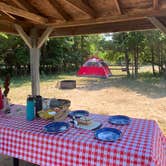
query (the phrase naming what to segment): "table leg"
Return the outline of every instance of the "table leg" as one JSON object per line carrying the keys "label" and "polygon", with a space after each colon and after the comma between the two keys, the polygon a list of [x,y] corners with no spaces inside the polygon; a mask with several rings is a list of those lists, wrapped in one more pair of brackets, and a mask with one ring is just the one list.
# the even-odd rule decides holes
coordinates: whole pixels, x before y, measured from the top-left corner
{"label": "table leg", "polygon": [[13,166],[19,166],[19,159],[17,158],[13,158]]}

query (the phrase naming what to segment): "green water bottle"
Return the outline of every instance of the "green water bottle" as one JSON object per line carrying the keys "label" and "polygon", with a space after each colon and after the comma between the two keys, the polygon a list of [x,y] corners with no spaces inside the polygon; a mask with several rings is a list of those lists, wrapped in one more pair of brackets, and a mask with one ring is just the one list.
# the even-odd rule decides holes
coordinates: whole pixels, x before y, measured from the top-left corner
{"label": "green water bottle", "polygon": [[35,116],[35,101],[33,96],[28,96],[27,100],[26,111],[26,120],[30,121],[34,120]]}

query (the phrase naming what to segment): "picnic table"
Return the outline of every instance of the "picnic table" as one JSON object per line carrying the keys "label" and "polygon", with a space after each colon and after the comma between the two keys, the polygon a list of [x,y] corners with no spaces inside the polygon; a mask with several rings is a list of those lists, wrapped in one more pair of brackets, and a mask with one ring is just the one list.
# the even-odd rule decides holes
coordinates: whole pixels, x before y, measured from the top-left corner
{"label": "picnic table", "polygon": [[[20,159],[42,166],[95,166],[133,166],[166,166],[166,138],[163,134],[155,121],[154,120],[134,119],[133,117],[130,125],[119,126],[108,123],[108,116],[103,115],[89,114],[93,119],[102,123],[102,127],[110,127],[118,129],[122,132],[122,138],[116,142],[106,142],[100,141],[94,138],[94,131],[90,131],[71,127],[65,133],[51,134],[47,133],[43,130],[43,126],[49,123],[50,121],[40,119],[36,119],[33,121],[26,121],[24,112],[19,110],[25,110],[25,106],[13,105],[11,114],[6,114],[0,113],[0,153],[15,158]],[[17,159],[14,164],[18,164]]]}

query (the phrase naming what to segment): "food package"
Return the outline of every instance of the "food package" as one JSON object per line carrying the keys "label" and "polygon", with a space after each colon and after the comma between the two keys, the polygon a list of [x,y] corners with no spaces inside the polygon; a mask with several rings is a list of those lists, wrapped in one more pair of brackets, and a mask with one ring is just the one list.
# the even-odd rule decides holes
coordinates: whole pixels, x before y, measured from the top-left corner
{"label": "food package", "polygon": [[38,112],[39,117],[43,119],[47,119],[45,120],[49,119],[53,119],[54,117],[57,113],[57,112],[51,109],[47,110],[43,110]]}
{"label": "food package", "polygon": [[59,108],[65,110],[69,109],[69,108],[71,104],[70,100],[63,99],[59,99],[53,98],[50,100],[50,108],[56,108],[54,107]]}

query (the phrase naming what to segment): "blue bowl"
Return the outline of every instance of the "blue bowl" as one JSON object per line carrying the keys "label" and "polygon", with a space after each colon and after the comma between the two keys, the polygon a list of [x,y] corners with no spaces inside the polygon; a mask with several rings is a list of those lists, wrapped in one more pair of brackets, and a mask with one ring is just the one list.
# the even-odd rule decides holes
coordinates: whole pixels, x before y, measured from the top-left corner
{"label": "blue bowl", "polygon": [[131,118],[130,118],[126,116],[120,115],[116,115],[114,116],[110,116],[108,120],[109,122],[109,123],[117,125],[127,125],[131,123]]}
{"label": "blue bowl", "polygon": [[95,134],[95,138],[102,141],[110,141],[114,142],[120,139],[122,135],[122,132],[120,130],[113,128],[105,128],[107,127],[96,130]]}
{"label": "blue bowl", "polygon": [[71,112],[70,111],[69,116],[79,118],[83,116],[88,116],[89,114],[89,112],[85,110],[76,110]]}
{"label": "blue bowl", "polygon": [[56,133],[63,132],[69,129],[69,124],[65,122],[53,122],[51,123],[50,123],[45,126],[44,125],[44,130],[49,133]]}

